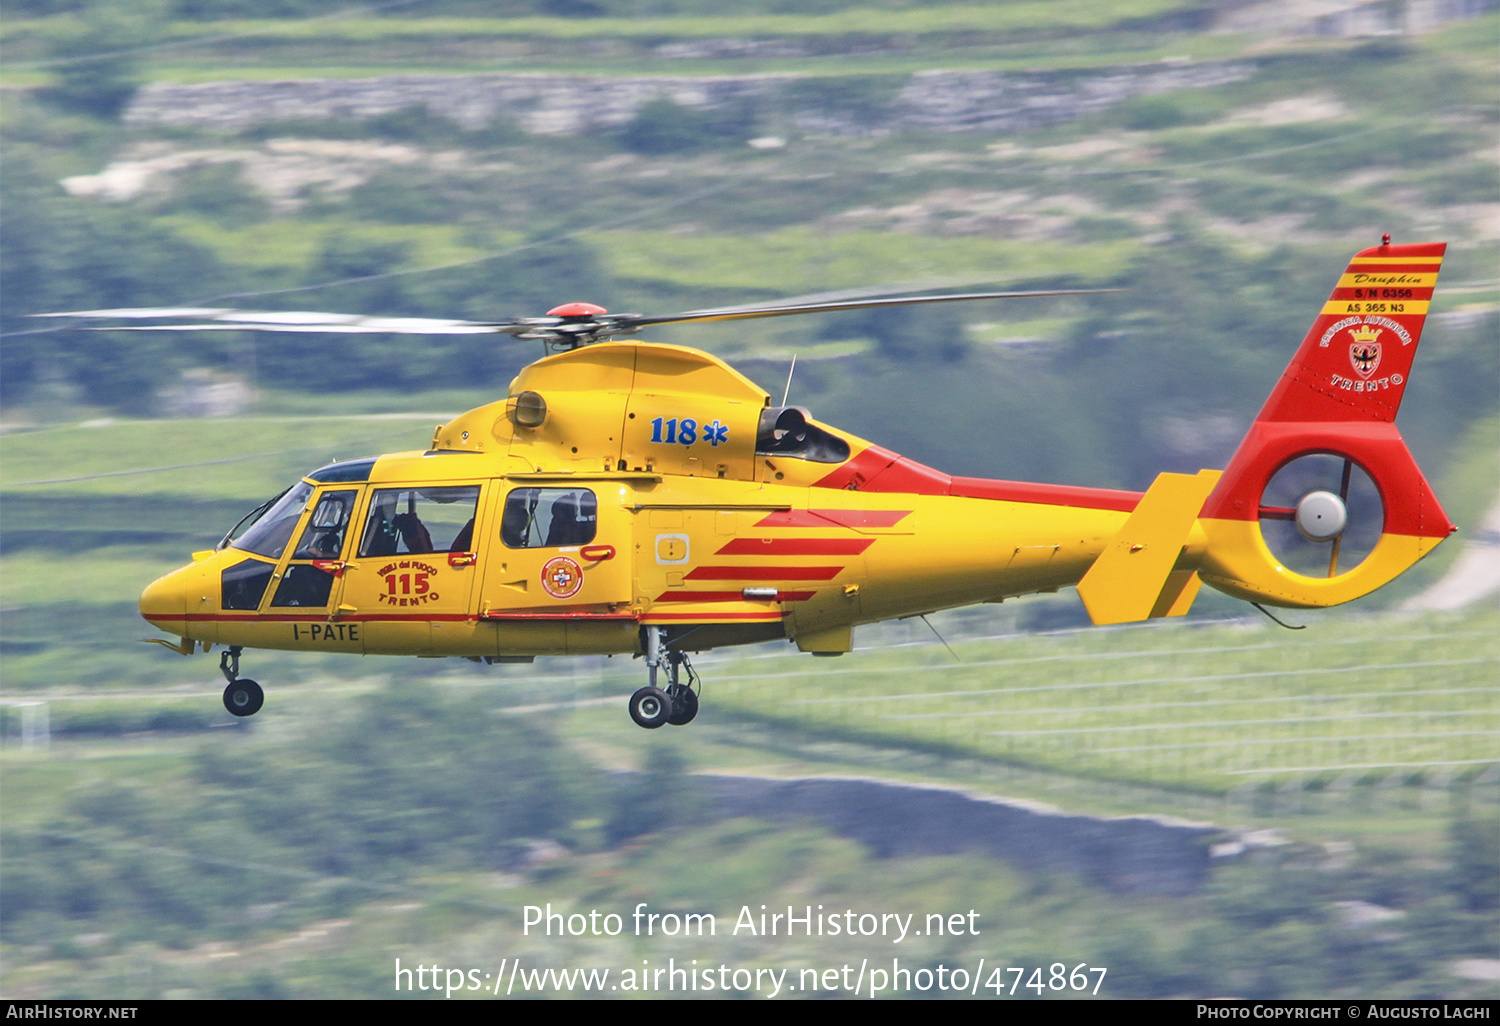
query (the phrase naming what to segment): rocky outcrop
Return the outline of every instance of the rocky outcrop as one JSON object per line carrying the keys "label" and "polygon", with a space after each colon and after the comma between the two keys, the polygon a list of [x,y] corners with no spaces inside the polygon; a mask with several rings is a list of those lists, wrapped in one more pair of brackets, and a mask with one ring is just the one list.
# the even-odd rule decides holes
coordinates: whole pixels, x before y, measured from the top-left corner
{"label": "rocky outcrop", "polygon": [[1132,97],[1220,85],[1248,78],[1254,68],[1245,64],[1219,64],[1199,65],[1166,63],[1086,73],[1006,74],[993,71],[928,71],[915,73],[897,101],[897,123],[903,127],[952,132],[1031,128],[1081,117]]}
{"label": "rocky outcrop", "polygon": [[1446,24],[1477,18],[1495,9],[1498,0],[1252,0],[1228,5],[1213,19],[1212,30],[1220,32],[1258,31],[1292,35],[1316,35],[1350,37],[1390,36],[1421,32]]}
{"label": "rocky outcrop", "polygon": [[689,108],[715,108],[764,93],[783,76],[661,77],[619,77],[518,74],[510,75],[397,75],[358,79],[303,79],[265,82],[231,81],[183,85],[157,84],[141,89],[125,113],[127,125],[192,125],[217,128],[241,129],[268,122],[368,119],[419,106],[468,130],[479,130],[503,117],[516,121],[529,132],[546,135],[577,135],[624,125],[648,101],[666,99]]}
{"label": "rocky outcrop", "polygon": [[689,109],[724,109],[752,102],[763,117],[780,117],[819,133],[862,135],[896,129],[956,132],[1022,128],[1078,118],[1134,96],[1218,85],[1248,77],[1254,68],[1246,64],[1184,64],[1162,63],[1086,72],[1003,73],[992,71],[930,71],[917,73],[885,99],[877,95],[851,109],[836,99],[821,103],[808,99],[809,90],[790,88],[801,80],[793,75],[611,77],[543,74],[445,75],[398,75],[359,79],[313,79],[149,85],[136,95],[124,117],[131,126],[182,125],[238,130],[266,123],[369,119],[411,108],[423,108],[472,132],[503,118],[539,135],[580,135],[625,126],[646,103],[665,99]]}

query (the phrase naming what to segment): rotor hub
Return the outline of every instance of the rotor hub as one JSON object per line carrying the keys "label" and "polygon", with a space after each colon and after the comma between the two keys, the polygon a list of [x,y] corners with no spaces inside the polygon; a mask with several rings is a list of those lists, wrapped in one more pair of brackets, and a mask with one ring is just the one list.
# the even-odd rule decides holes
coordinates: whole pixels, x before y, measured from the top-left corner
{"label": "rotor hub", "polygon": [[547,312],[547,316],[569,319],[579,318],[586,319],[609,313],[606,308],[594,304],[582,302],[572,302],[555,307]]}
{"label": "rotor hub", "polygon": [[1348,517],[1346,504],[1339,496],[1327,491],[1318,490],[1307,494],[1296,504],[1294,518],[1295,524],[1303,536],[1311,541],[1320,542],[1328,541],[1341,535],[1347,525]]}

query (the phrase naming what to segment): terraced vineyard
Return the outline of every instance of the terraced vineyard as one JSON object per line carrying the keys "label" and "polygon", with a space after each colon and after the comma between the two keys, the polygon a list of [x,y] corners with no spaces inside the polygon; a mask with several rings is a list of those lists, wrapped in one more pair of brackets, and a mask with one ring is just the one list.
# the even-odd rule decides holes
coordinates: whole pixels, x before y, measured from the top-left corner
{"label": "terraced vineyard", "polygon": [[1413,775],[1444,778],[1494,767],[1500,728],[1500,614],[1488,610],[1462,616],[1418,617],[1315,614],[1307,633],[1289,634],[1269,624],[1171,625],[959,642],[952,655],[937,645],[851,654],[836,664],[780,656],[715,664],[706,701],[798,730],[870,742],[900,744],[1093,776],[1220,792],[1275,781],[1315,779],[1329,785]]}

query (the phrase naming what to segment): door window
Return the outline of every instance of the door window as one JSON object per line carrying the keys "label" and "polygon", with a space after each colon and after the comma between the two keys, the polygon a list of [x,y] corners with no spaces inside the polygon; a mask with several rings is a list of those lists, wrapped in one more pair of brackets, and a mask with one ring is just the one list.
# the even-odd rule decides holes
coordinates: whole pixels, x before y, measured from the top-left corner
{"label": "door window", "polygon": [[465,552],[473,550],[473,533],[480,486],[380,489],[374,492],[358,552],[361,557],[380,557],[407,554]]}
{"label": "door window", "polygon": [[516,549],[586,545],[594,541],[597,531],[597,498],[590,489],[521,488],[511,491],[507,497],[501,525],[501,538],[505,546]]}
{"label": "door window", "polygon": [[342,553],[346,534],[358,495],[357,489],[323,491],[317,498],[295,549],[270,602],[271,607],[327,608],[334,581],[333,573],[317,563],[338,560]]}
{"label": "door window", "polygon": [[338,559],[342,551],[345,533],[351,517],[357,492],[350,490],[325,492],[319,499],[291,559],[307,559],[330,560]]}

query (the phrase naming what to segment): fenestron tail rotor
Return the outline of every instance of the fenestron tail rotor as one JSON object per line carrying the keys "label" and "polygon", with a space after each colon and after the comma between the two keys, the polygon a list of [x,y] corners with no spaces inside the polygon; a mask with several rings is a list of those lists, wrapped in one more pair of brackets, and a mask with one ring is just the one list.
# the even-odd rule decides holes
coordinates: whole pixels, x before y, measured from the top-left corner
{"label": "fenestron tail rotor", "polygon": [[1360,564],[1379,541],[1385,518],[1380,493],[1370,475],[1357,462],[1342,455],[1319,453],[1301,456],[1287,463],[1270,479],[1261,498],[1260,519],[1262,534],[1269,549],[1285,567],[1305,576],[1334,578]]}
{"label": "fenestron tail rotor", "polygon": [[443,335],[476,334],[505,334],[521,339],[542,340],[549,348],[568,349],[658,325],[717,322],[897,306],[952,302],[1102,294],[1120,289],[1064,289],[1058,290],[1003,291],[917,296],[891,296],[832,301],[789,301],[700,310],[664,316],[609,313],[605,308],[587,303],[570,303],[552,309],[544,316],[490,322],[435,318],[374,316],[307,311],[261,311],[226,308],[190,307],[126,308],[47,313],[38,317],[147,322],[87,326],[92,330],[171,331],[261,331],[315,333]]}

